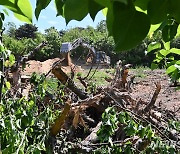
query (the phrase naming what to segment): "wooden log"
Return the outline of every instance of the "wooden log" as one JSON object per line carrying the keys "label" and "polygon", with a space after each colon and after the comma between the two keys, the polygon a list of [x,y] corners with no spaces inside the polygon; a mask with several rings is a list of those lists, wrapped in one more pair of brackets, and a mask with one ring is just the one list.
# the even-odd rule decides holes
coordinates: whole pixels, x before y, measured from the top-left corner
{"label": "wooden log", "polygon": [[79,98],[84,99],[88,98],[88,94],[82,91],[81,89],[77,88],[77,87],[73,81],[68,77],[66,73],[62,71],[61,67],[58,66],[54,68],[53,67],[52,72],[61,83],[65,85],[79,97]]}

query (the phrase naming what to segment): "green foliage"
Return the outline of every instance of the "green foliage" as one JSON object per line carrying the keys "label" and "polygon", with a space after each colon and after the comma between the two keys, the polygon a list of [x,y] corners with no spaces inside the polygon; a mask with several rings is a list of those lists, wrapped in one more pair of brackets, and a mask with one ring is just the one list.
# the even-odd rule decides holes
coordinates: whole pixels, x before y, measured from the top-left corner
{"label": "green foliage", "polygon": [[[152,69],[155,69],[159,66],[157,65],[161,66],[165,66],[166,70],[166,73],[171,77],[172,81],[180,81],[180,61],[177,59],[175,58],[178,57],[180,54],[180,49],[172,48],[170,50],[170,42],[168,42],[164,43],[166,42],[163,43],[164,48],[160,50],[158,50],[156,51],[155,49],[157,48],[153,48],[147,47],[150,49],[149,52],[153,51],[155,50],[155,52],[156,57],[155,58],[153,61],[152,65],[151,66]],[[158,44],[157,42],[156,44]]]}
{"label": "green foliage", "polygon": [[45,30],[45,39],[48,43],[48,47],[47,45],[44,49],[45,57],[46,59],[51,58],[59,57],[60,56],[60,52],[59,49],[60,51],[61,40],[59,34],[59,32],[53,27],[50,28]]}
{"label": "green foliage", "polygon": [[24,98],[19,99],[9,98],[5,100],[4,99],[0,105],[1,106],[0,123],[0,137],[1,149],[3,153],[20,153],[18,152],[25,153],[40,153],[40,151],[45,151],[46,149],[45,145],[49,132],[50,123],[54,120],[51,109],[48,106],[43,112],[39,113],[38,114],[38,109],[35,98],[34,100],[34,95],[32,95],[31,99],[27,100]]}
{"label": "green foliage", "polygon": [[40,14],[41,10],[45,9],[49,4],[51,1],[52,0],[45,0],[47,1],[41,0],[37,0],[36,2],[36,6],[35,13],[36,19],[38,19]]}
{"label": "green foliage", "polygon": [[38,29],[35,25],[29,24],[23,24],[25,25],[21,25],[15,32],[15,35],[16,39],[29,38],[33,38],[33,40],[36,36],[35,37],[35,32],[39,31],[38,30]]}
{"label": "green foliage", "polygon": [[108,142],[112,144],[112,135],[114,135],[115,131],[115,130],[117,127],[117,116],[114,108],[112,107],[108,107],[102,115],[102,124],[100,128],[97,133],[98,137],[99,138],[101,142]]}
{"label": "green foliage", "polygon": [[15,35],[16,27],[15,23],[11,22],[7,22],[9,23],[5,24],[6,32],[7,35],[11,37],[14,37],[15,39]]}
{"label": "green foliage", "polygon": [[5,7],[13,12],[15,16],[16,17],[20,20],[30,23],[32,22],[32,7],[29,1],[29,0],[8,0],[4,1],[1,1],[0,4],[1,5]]}
{"label": "green foliage", "polygon": [[[131,116],[126,112],[119,112],[119,113],[112,107],[108,107],[102,115],[102,124],[100,128],[97,133],[98,136],[100,140],[100,142],[110,143],[110,146],[100,146],[102,147],[94,152],[97,153],[140,153],[138,152],[145,153],[163,153],[161,152],[168,153],[176,153],[175,149],[173,145],[167,145],[166,143],[162,142],[162,139],[156,136],[154,131],[151,127],[150,125],[144,126],[140,123],[135,122]],[[119,129],[117,128],[120,127],[122,133],[122,131],[124,131],[126,135],[126,137],[139,137],[138,141],[136,142],[127,141],[120,146],[116,146],[116,144],[113,140],[115,132]],[[179,123],[172,122],[170,121],[172,127],[176,127],[179,126]]]}

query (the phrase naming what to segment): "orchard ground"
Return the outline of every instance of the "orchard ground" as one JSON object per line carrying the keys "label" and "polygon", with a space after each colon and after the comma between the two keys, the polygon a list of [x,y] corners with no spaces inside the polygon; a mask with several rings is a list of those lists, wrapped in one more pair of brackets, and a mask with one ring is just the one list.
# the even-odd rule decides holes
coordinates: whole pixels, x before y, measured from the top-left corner
{"label": "orchard ground", "polygon": [[[170,78],[165,74],[165,70],[159,70],[161,69],[153,70],[153,71],[148,68],[139,67],[141,68],[134,69],[130,69],[129,74],[130,75],[135,75],[134,83],[132,87],[132,93],[129,94],[135,99],[138,100],[141,98],[144,101],[149,102],[151,99],[155,90],[155,83],[160,81],[161,85],[161,91],[156,101],[156,106],[162,108],[171,114],[174,114],[174,111],[176,111],[175,115],[179,120],[180,118],[180,110],[178,110],[180,107],[180,91],[176,90],[176,87],[172,87],[169,85],[173,84],[170,82]],[[52,67],[54,62],[59,61],[59,57],[54,59],[50,59],[43,62],[31,60],[32,61],[28,61],[26,67],[22,73],[22,75],[30,75],[34,72],[39,73],[37,74],[47,73]],[[104,79],[107,78],[113,78],[114,70],[115,69],[109,68],[98,68],[97,72],[96,73],[91,80],[92,82],[97,84],[97,86],[104,86],[110,84]],[[91,65],[76,65],[75,63],[76,69],[76,74],[81,74],[82,76],[86,76],[89,70],[90,66]],[[62,70],[68,74],[71,72],[71,68],[68,66],[62,66]],[[76,84],[80,84],[76,79],[76,75],[74,80],[75,80]],[[96,67],[94,66],[93,72],[94,71]]]}

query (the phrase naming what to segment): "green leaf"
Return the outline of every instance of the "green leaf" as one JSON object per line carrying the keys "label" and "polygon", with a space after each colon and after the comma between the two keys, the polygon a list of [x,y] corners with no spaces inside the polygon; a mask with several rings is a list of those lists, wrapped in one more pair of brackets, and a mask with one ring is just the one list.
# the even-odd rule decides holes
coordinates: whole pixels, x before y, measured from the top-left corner
{"label": "green leaf", "polygon": [[161,48],[161,44],[158,42],[153,42],[148,45],[148,50],[147,48],[148,53],[156,49],[160,49]]}
{"label": "green leaf", "polygon": [[175,64],[174,66],[179,70],[180,70],[180,65]]}
{"label": "green leaf", "polygon": [[128,6],[124,4],[118,2],[114,2],[113,6],[112,8],[108,8],[107,23],[108,29],[114,38],[114,40],[116,44],[116,50],[117,50],[121,51],[130,49],[134,47],[144,39],[148,33],[150,27],[150,23],[149,19],[147,15],[141,12],[136,11],[134,7],[135,6]]}
{"label": "green leaf", "polygon": [[12,54],[10,54],[9,58],[10,66],[12,66],[15,62],[15,56]]}
{"label": "green leaf", "polygon": [[36,5],[35,13],[36,19],[38,19],[41,11],[47,7],[51,1],[52,0],[37,0]]}
{"label": "green leaf", "polygon": [[6,81],[8,82],[5,83],[8,90],[10,90],[11,86],[10,82]]}
{"label": "green leaf", "polygon": [[169,4],[169,12],[180,24],[180,11],[179,7],[180,5],[180,1],[178,0],[168,0],[170,1]]}
{"label": "green leaf", "polygon": [[174,65],[172,65],[168,67],[166,71],[167,74],[171,74],[173,72],[177,69]]}
{"label": "green leaf", "polygon": [[157,69],[158,67],[158,65],[154,63],[151,63],[151,70]]}
{"label": "green leaf", "polygon": [[32,22],[32,7],[30,2],[28,1],[30,0],[8,0],[4,1],[0,1],[0,5],[2,5],[10,10],[15,14],[17,15],[15,16],[19,18],[17,19],[30,23]]}
{"label": "green leaf", "polygon": [[107,16],[108,8],[104,8],[102,11],[103,15],[106,16]]}
{"label": "green leaf", "polygon": [[143,10],[147,10],[147,7],[150,0],[137,0],[134,2],[135,6],[141,7],[140,8]]}
{"label": "green leaf", "polygon": [[[18,0],[17,3],[17,5],[20,9],[22,12],[24,16],[25,14],[24,18],[25,17],[28,19],[29,23],[32,23],[32,8],[31,4],[29,0]],[[26,21],[22,18],[20,20],[22,19],[22,21]],[[22,15],[21,13],[20,15]]]}
{"label": "green leaf", "polygon": [[171,51],[169,52],[180,55],[180,49],[174,48],[173,48],[169,50]]}
{"label": "green leaf", "polygon": [[150,17],[151,21],[151,24],[156,24],[160,23],[166,19],[167,18],[168,8],[169,5],[168,0],[150,0],[150,2],[148,4],[147,12]]}
{"label": "green leaf", "polygon": [[180,60],[176,61],[176,63],[174,64],[180,65]]}
{"label": "green leaf", "polygon": [[115,0],[113,1],[117,1],[125,4],[126,6],[128,4],[128,0]]}
{"label": "green leaf", "polygon": [[0,29],[2,29],[2,27],[3,23],[1,19],[0,20]]}
{"label": "green leaf", "polygon": [[162,33],[163,40],[166,42],[168,42],[173,39],[176,35],[178,26],[179,25],[175,24],[173,25],[167,25],[163,28]]}
{"label": "green leaf", "polygon": [[144,138],[146,130],[141,124],[138,129],[138,133],[141,138]]}
{"label": "green leaf", "polygon": [[61,15],[64,16],[64,10],[63,12],[64,2],[61,0],[55,0],[55,4],[57,12],[57,16]]}
{"label": "green leaf", "polygon": [[166,50],[170,50],[170,41],[165,43],[164,42],[164,47]]}
{"label": "green leaf", "polygon": [[91,18],[94,20],[97,13],[105,7],[99,4],[95,1],[93,0],[89,0],[88,8]]}
{"label": "green leaf", "polygon": [[1,18],[4,22],[5,17],[4,13],[0,13]]}
{"label": "green leaf", "polygon": [[161,55],[166,56],[171,52],[168,50],[163,49],[159,51],[161,54]]}
{"label": "green leaf", "polygon": [[66,22],[67,23],[72,20],[74,19],[80,21],[88,14],[88,0],[66,0],[64,10],[64,14]]}
{"label": "green leaf", "polygon": [[174,60],[174,56],[170,56],[169,58],[168,56],[168,60],[172,60],[173,61]]}
{"label": "green leaf", "polygon": [[164,57],[160,52],[157,52],[156,55],[156,59],[155,60],[159,63]]}
{"label": "green leaf", "polygon": [[111,1],[109,0],[94,0],[95,2],[105,7],[109,7],[111,5]]}
{"label": "green leaf", "polygon": [[160,24],[154,24],[156,25],[151,25],[148,35],[151,37],[152,37],[152,35],[158,28],[159,30]]}

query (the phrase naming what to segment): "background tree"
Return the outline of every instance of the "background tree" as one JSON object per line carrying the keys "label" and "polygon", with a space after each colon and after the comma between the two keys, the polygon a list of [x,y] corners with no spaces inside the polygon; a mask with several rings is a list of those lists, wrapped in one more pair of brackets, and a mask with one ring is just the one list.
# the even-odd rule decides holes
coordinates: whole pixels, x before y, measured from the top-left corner
{"label": "background tree", "polygon": [[60,54],[61,38],[59,34],[58,30],[53,27],[51,27],[45,30],[45,35],[44,35],[47,42],[48,42],[48,46],[44,48],[44,52],[46,55],[45,59],[46,58],[52,58],[59,57],[60,55]]}
{"label": "background tree", "polygon": [[16,27],[16,26],[14,22],[7,22],[9,23],[5,24],[6,32],[7,35],[11,37],[14,37],[15,39],[15,33],[17,28]]}
{"label": "background tree", "polygon": [[16,39],[21,39],[25,37],[26,38],[33,38],[33,40],[36,36],[36,33],[34,33],[38,31],[38,27],[34,26],[36,25],[28,24],[23,24],[25,25],[21,25],[15,32],[15,35]]}

